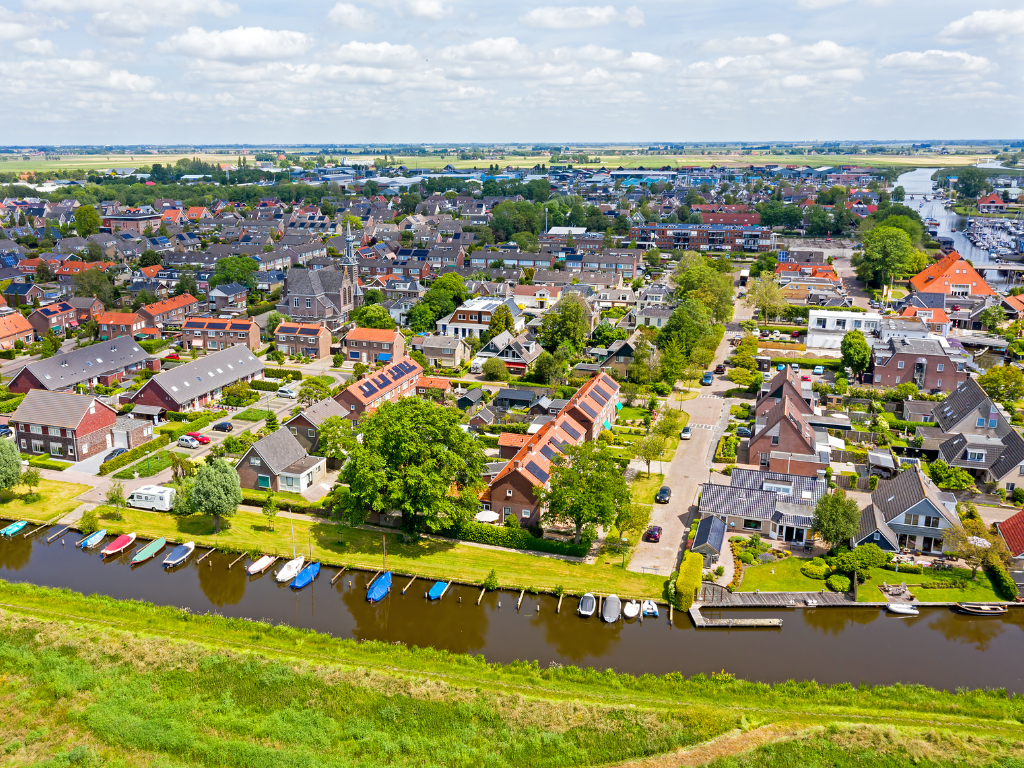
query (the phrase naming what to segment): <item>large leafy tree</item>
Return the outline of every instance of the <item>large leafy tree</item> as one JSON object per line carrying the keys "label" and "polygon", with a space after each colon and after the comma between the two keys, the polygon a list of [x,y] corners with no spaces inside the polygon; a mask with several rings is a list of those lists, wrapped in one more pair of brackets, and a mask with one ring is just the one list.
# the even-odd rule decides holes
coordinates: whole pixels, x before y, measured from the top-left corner
{"label": "large leafy tree", "polygon": [[1005,568],[1010,565],[1012,559],[1001,536],[991,532],[982,520],[974,519],[962,520],[962,526],[952,526],[942,531],[944,549],[956,552],[972,569],[972,579],[976,578],[978,569],[984,564],[995,567]]}
{"label": "large leafy tree", "polygon": [[319,438],[316,450],[317,455],[340,460],[344,458],[355,443],[356,436],[350,420],[337,416],[331,416],[323,421],[319,429]]}
{"label": "large leafy tree", "polygon": [[503,304],[497,307],[492,314],[489,329],[492,337],[497,335],[502,332],[507,330],[515,335],[515,320],[511,311],[507,305]]}
{"label": "large leafy tree", "polygon": [[701,302],[695,299],[689,299],[680,303],[661,330],[658,337],[658,347],[665,348],[671,341],[675,341],[684,354],[689,355],[700,340],[710,334],[712,325],[712,319],[711,311]]}
{"label": "large leafy tree", "polygon": [[205,463],[198,469],[190,493],[191,504],[200,513],[209,514],[213,517],[214,531],[219,532],[221,518],[234,516],[242,500],[242,495],[238,474],[232,466],[222,459],[216,459],[211,462]]}
{"label": "large leafy tree", "polygon": [[0,489],[9,490],[19,483],[21,475],[21,456],[13,440],[0,440]]}
{"label": "large leafy tree", "polygon": [[73,275],[73,281],[75,288],[75,295],[81,297],[95,296],[103,303],[105,308],[110,309],[115,303],[115,289],[109,277],[102,271],[98,269],[84,269]]}
{"label": "large leafy tree", "polygon": [[248,256],[228,256],[217,261],[214,274],[209,281],[210,288],[223,284],[237,283],[247,287],[251,290],[255,284],[255,273],[257,269],[256,261]]}
{"label": "large leafy tree", "polygon": [[[678,299],[697,299],[710,309],[715,322],[727,322],[732,319],[735,300],[731,275],[721,272],[702,258],[700,262],[685,269],[677,269],[673,276],[673,281],[676,285]],[[680,268],[686,262],[680,261]]]}
{"label": "large leafy tree", "polygon": [[181,272],[173,294],[176,296],[187,294],[197,297],[199,293],[198,286],[194,272],[188,271]]}
{"label": "large leafy tree", "polygon": [[985,373],[978,377],[977,382],[989,397],[997,401],[1016,401],[1024,398],[1024,372],[1015,366],[1000,365],[990,367]]}
{"label": "large leafy tree", "polygon": [[888,285],[895,276],[904,273],[914,254],[913,244],[910,235],[899,227],[879,226],[864,236],[864,252],[854,260],[858,278],[870,285],[877,287]]}
{"label": "large leafy tree", "polygon": [[542,345],[549,350],[554,350],[567,342],[575,352],[582,350],[590,333],[589,310],[585,300],[577,292],[571,292],[560,300],[552,309],[545,314],[538,335]]}
{"label": "large leafy tree", "polygon": [[859,507],[855,499],[848,497],[843,489],[836,489],[833,493],[823,495],[816,504],[813,517],[812,528],[813,532],[833,547],[848,542],[856,533],[859,527],[860,515]]}
{"label": "large leafy tree", "polygon": [[843,365],[850,368],[858,375],[867,369],[871,361],[871,349],[862,332],[858,330],[851,330],[844,335],[840,346]]}
{"label": "large leafy tree", "polygon": [[992,188],[989,178],[982,170],[972,167],[957,169],[957,180],[955,184],[955,191],[960,196],[974,201]]}
{"label": "large leafy tree", "polygon": [[311,405],[331,397],[331,388],[315,378],[308,378],[303,380],[298,392],[298,400],[300,404],[307,405]]}
{"label": "large leafy tree", "polygon": [[351,316],[357,326],[365,328],[392,330],[396,327],[396,323],[389,313],[382,305],[374,304],[375,305],[364,306],[352,311]]}
{"label": "large leafy tree", "polygon": [[566,446],[564,452],[552,463],[549,487],[535,487],[535,493],[545,507],[542,519],[563,524],[572,524],[575,529],[574,541],[579,544],[584,533],[591,531],[597,526],[611,524],[623,508],[631,502],[631,492],[609,449],[598,442],[586,441],[577,446]]}
{"label": "large leafy tree", "polygon": [[385,403],[359,425],[358,432],[363,440],[352,444],[349,459],[342,472],[342,480],[349,485],[351,496],[364,507],[378,512],[401,511],[403,528],[409,532],[457,525],[471,518],[479,509],[478,495],[484,485],[481,478],[485,457],[479,443],[461,429],[457,411],[420,398],[408,397],[393,403]]}
{"label": "large leafy tree", "polygon": [[774,274],[766,272],[749,281],[744,299],[745,306],[754,308],[765,320],[769,315],[777,313],[787,303],[778,280]]}
{"label": "large leafy tree", "polygon": [[98,233],[102,221],[100,216],[94,206],[90,205],[81,205],[75,211],[74,215],[77,233],[81,237],[86,237]]}

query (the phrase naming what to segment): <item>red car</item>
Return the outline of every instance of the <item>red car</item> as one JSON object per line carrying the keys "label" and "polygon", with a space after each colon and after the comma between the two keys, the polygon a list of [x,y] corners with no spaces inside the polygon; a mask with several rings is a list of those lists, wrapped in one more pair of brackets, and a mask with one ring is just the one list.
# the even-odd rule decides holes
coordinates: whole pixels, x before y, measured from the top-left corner
{"label": "red car", "polygon": [[809,375],[804,374],[801,378],[802,381],[811,381],[811,376]]}
{"label": "red car", "polygon": [[195,432],[187,433],[188,436],[191,437],[203,445],[207,444],[211,442],[210,438],[206,436]]}
{"label": "red car", "polygon": [[663,529],[659,526],[650,526],[644,534],[643,539],[649,542],[660,542],[660,537]]}
{"label": "red car", "polygon": [[166,355],[164,359],[168,360],[172,360],[176,361],[180,359],[179,355],[175,353],[171,353],[173,354]]}

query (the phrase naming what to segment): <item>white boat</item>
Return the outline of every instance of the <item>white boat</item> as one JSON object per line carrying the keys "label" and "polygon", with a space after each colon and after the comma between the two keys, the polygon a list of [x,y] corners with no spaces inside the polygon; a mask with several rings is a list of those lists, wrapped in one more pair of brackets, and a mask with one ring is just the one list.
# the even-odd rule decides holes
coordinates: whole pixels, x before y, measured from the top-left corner
{"label": "white boat", "polygon": [[593,594],[588,592],[582,596],[578,608],[578,614],[583,617],[591,617],[595,611],[597,604],[597,602]]}
{"label": "white boat", "polygon": [[641,608],[643,617],[653,617],[657,618],[659,615],[659,611],[656,603],[652,600],[643,600]]}
{"label": "white boat", "polygon": [[276,580],[279,582],[289,582],[294,579],[302,568],[304,561],[304,556],[300,555],[287,563],[276,573]]}
{"label": "white boat", "polygon": [[247,572],[249,575],[253,575],[264,572],[278,558],[268,555],[264,555],[251,564],[247,568]]}
{"label": "white boat", "polygon": [[624,606],[623,611],[625,618],[630,619],[635,618],[639,615],[640,609],[640,604],[634,600],[629,600]]}
{"label": "white boat", "polygon": [[601,610],[601,616],[604,621],[609,623],[617,621],[620,617],[621,603],[620,599],[615,595],[609,595],[604,600]]}
{"label": "white boat", "polygon": [[915,616],[919,615],[919,610],[914,605],[903,603],[887,603],[887,610],[892,613],[902,615],[911,616]]}

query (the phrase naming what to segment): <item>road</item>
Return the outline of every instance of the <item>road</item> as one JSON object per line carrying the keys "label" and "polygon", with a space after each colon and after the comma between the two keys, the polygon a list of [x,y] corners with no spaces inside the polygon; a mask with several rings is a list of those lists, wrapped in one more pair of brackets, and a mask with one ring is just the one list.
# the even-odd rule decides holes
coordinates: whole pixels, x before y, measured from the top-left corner
{"label": "road", "polygon": [[[40,359],[40,355],[20,356],[11,361],[4,361],[3,369],[3,377],[6,379],[12,378],[18,374],[27,365]],[[64,354],[73,350],[76,346],[76,339],[72,339],[62,342],[60,350],[56,353],[57,355]]]}

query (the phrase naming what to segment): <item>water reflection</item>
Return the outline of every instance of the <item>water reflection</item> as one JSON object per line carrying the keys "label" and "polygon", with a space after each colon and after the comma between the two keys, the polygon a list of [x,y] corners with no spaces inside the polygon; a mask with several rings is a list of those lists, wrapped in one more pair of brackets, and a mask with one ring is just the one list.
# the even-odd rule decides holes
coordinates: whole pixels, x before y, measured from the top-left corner
{"label": "water reflection", "polygon": [[238,604],[244,596],[247,582],[247,575],[243,566],[244,561],[229,570],[227,566],[238,556],[218,552],[214,552],[200,564],[192,560],[192,566],[197,572],[199,586],[203,593],[212,604],[219,607]]}
{"label": "water reflection", "polygon": [[[18,571],[28,565],[32,554],[32,538],[19,534],[9,539],[3,539],[0,548],[0,569],[7,569]],[[8,521],[0,521],[0,527],[4,527],[9,524]]]}
{"label": "water reflection", "polygon": [[622,633],[626,623],[621,620],[610,624],[602,621],[597,614],[588,618],[581,618],[576,613],[578,598],[573,597],[563,600],[562,613],[556,613],[557,599],[543,600],[540,611],[535,611],[529,622],[534,628],[543,628],[545,641],[559,655],[573,662],[579,663],[588,658],[600,658],[606,656],[621,641]]}
{"label": "water reflection", "polygon": [[803,623],[817,632],[828,635],[837,636],[843,633],[848,626],[870,624],[882,615],[880,611],[870,608],[847,610],[831,608],[819,608],[817,609],[804,609],[800,611]]}
{"label": "water reflection", "polygon": [[973,617],[957,613],[950,609],[937,612],[929,617],[929,628],[939,631],[948,640],[971,646],[980,651],[986,651],[990,648],[992,641],[1003,633],[1007,625],[1002,621],[994,622],[985,617]]}

